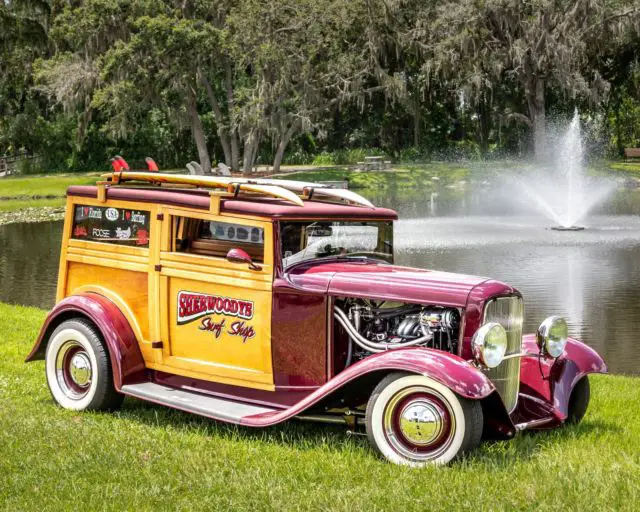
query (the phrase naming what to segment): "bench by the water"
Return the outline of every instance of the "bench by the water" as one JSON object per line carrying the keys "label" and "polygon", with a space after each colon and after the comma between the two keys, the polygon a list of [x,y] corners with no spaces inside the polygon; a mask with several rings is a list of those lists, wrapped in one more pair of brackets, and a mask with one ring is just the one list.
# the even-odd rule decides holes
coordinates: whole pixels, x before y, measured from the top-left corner
{"label": "bench by the water", "polygon": [[633,158],[640,158],[640,148],[624,148],[624,155],[626,160]]}
{"label": "bench by the water", "polygon": [[391,161],[385,161],[383,156],[368,156],[361,162],[357,162],[358,168],[365,171],[391,169]]}

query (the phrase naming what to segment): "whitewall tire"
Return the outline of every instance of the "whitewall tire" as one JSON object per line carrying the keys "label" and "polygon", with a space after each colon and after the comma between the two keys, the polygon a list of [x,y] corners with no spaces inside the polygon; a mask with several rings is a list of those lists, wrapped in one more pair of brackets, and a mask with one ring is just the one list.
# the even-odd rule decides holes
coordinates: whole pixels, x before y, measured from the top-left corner
{"label": "whitewall tire", "polygon": [[382,456],[392,463],[419,467],[431,464],[445,464],[478,445],[482,436],[483,420],[481,404],[477,401],[468,400],[458,396],[447,387],[426,376],[394,373],[385,377],[374,390],[367,405],[366,416],[366,424],[367,434],[372,445]]}
{"label": "whitewall tire", "polygon": [[45,363],[47,382],[54,400],[64,408],[74,410],[108,410],[118,408],[124,397],[116,392],[113,383],[112,371],[108,352],[100,334],[93,324],[84,319],[78,318],[63,322],[54,331],[49,338],[47,345]]}

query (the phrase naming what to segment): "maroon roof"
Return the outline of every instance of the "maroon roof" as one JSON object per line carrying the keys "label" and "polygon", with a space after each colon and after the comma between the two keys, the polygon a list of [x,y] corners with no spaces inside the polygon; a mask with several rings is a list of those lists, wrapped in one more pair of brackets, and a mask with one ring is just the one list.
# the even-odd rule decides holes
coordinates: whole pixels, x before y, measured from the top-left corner
{"label": "maroon roof", "polygon": [[[397,213],[391,209],[381,208],[371,208],[314,201],[304,201],[303,208],[281,200],[260,197],[252,200],[240,199],[225,199],[221,201],[221,212],[269,217],[298,218],[316,218],[331,217],[397,219]],[[190,190],[132,187],[124,187],[120,186],[107,188],[107,199],[113,199],[148,203],[159,203],[208,210],[210,205],[210,199],[208,190]],[[70,186],[67,191],[68,196],[97,198],[97,186]]]}

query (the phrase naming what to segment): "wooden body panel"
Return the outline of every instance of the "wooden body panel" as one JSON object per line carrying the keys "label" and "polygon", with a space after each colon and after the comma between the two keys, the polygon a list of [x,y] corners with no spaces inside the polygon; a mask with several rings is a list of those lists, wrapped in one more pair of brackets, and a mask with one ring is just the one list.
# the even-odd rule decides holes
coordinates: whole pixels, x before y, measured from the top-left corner
{"label": "wooden body panel", "polygon": [[[273,267],[273,238],[272,223],[262,218],[238,215],[215,215],[190,209],[116,200],[101,201],[97,198],[70,196],[67,201],[67,214],[64,226],[57,296],[58,303],[67,297],[90,293],[99,294],[113,303],[128,321],[138,341],[146,367],[190,378],[263,390],[273,390],[273,377],[271,351],[271,314]],[[263,228],[264,232],[264,257],[259,271],[248,269],[246,265],[227,261],[220,252],[208,255],[206,242],[200,242],[199,253],[177,253],[173,244],[173,218],[179,216],[210,221],[230,222]],[[75,205],[143,210],[150,213],[149,248],[143,248],[72,238]],[[182,291],[251,304],[251,315],[245,318],[223,311],[214,311],[191,321],[179,321],[178,299]],[[221,323],[220,334],[217,338],[213,326]]]}
{"label": "wooden body panel", "polygon": [[126,308],[125,316],[132,316],[134,321],[134,330],[139,332],[143,340],[149,340],[148,275],[146,271],[134,271],[121,268],[103,266],[71,260],[68,265],[67,296],[93,291],[105,295],[113,301]]}
{"label": "wooden body panel", "polygon": [[[158,273],[160,281],[157,315],[160,320],[160,337],[162,348],[159,358],[148,364],[151,369],[202,380],[266,390],[273,390],[273,374],[271,360],[271,296],[273,268],[272,224],[261,219],[237,218],[177,208],[165,208],[159,259],[161,269]],[[250,270],[247,265],[229,262],[224,257],[201,254],[199,248],[207,242],[197,242],[198,253],[177,251],[172,239],[174,231],[180,228],[176,220],[183,217],[205,221],[228,222],[264,229],[264,261],[260,263],[260,270]]]}
{"label": "wooden body panel", "polygon": [[155,315],[149,309],[149,297],[154,294],[155,276],[148,271],[153,267],[153,242],[147,248],[126,246],[100,242],[75,239],[71,237],[73,225],[75,205],[82,205],[143,210],[150,213],[150,222],[151,241],[159,230],[156,216],[159,207],[155,205],[140,205],[134,202],[120,201],[111,201],[105,203],[93,198],[67,197],[67,207],[62,242],[57,291],[57,303],[61,302],[64,298],[89,293],[95,293],[107,298],[119,309],[127,320],[138,342],[145,362],[152,360],[154,354],[150,344],[156,337]]}

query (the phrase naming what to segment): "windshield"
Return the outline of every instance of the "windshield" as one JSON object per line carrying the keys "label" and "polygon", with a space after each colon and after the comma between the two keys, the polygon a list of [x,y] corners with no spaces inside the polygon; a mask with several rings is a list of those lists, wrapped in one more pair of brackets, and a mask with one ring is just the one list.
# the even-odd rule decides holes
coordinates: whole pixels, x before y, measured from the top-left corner
{"label": "windshield", "polygon": [[389,221],[323,221],[309,221],[281,222],[280,227],[281,253],[284,268],[295,263],[311,259],[335,256],[352,257],[363,256],[381,259],[389,263],[393,263],[393,223]]}

